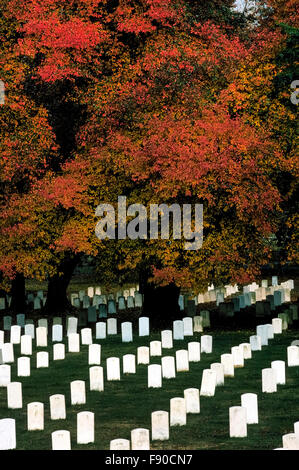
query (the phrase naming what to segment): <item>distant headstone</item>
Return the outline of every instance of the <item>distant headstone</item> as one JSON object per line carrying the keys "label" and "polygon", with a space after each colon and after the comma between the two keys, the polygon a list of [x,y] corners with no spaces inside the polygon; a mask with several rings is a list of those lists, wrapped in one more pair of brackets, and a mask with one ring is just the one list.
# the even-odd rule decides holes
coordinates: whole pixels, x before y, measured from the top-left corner
{"label": "distant headstone", "polygon": [[99,318],[107,318],[108,311],[107,304],[102,303],[100,304],[99,305]]}
{"label": "distant headstone", "polygon": [[213,339],[211,335],[205,335],[201,336],[201,352],[204,353],[212,353],[212,341]]}
{"label": "distant headstone", "polygon": [[287,349],[287,357],[288,367],[290,367],[299,366],[299,347],[297,346],[289,346]]}
{"label": "distant headstone", "polygon": [[106,337],[106,323],[104,322],[97,322],[96,325],[96,339],[105,339]]}
{"label": "distant headstone", "polygon": [[191,317],[185,317],[183,318],[184,332],[184,337],[189,336],[193,336],[193,318]]}
{"label": "distant headstone", "polygon": [[249,337],[251,349],[253,351],[260,351],[262,348],[261,340],[261,336],[257,335],[253,335]]}
{"label": "distant headstone", "polygon": [[276,383],[279,384],[284,385],[286,382],[285,366],[285,362],[281,360],[271,361],[271,368],[275,371],[276,379]]}
{"label": "distant headstone", "polygon": [[115,318],[109,318],[107,321],[107,335],[116,335],[117,333],[117,319]]}
{"label": "distant headstone", "polygon": [[216,382],[216,372],[212,370],[208,369],[204,369],[203,371],[201,384],[200,395],[203,396],[214,396],[215,392]]}
{"label": "distant headstone", "polygon": [[63,339],[63,329],[62,325],[53,325],[52,328],[52,342],[61,342]]}
{"label": "distant headstone", "polygon": [[32,355],[32,337],[29,335],[22,335],[21,338],[21,347],[20,349],[21,355]]}
{"label": "distant headstone", "polygon": [[247,424],[258,424],[258,401],[257,394],[251,393],[246,393],[241,395],[241,406],[246,409],[246,418]]}
{"label": "distant headstone", "polygon": [[93,341],[92,338],[92,329],[90,328],[83,328],[85,329],[81,329],[81,344],[84,345],[91,345]]}
{"label": "distant headstone", "polygon": [[195,388],[189,388],[184,390],[184,395],[186,407],[186,413],[195,414],[200,413],[200,402],[199,389]]}
{"label": "distant headstone", "polygon": [[17,325],[21,327],[22,328],[26,327],[25,326],[25,314],[17,314],[16,319],[17,317]]}
{"label": "distant headstone", "polygon": [[137,428],[131,431],[131,450],[150,450],[150,442],[149,429]]}
{"label": "distant headstone", "polygon": [[3,319],[3,328],[5,331],[9,331],[11,327],[12,321],[12,317],[10,316],[4,316]]}
{"label": "distant headstone", "polygon": [[169,413],[165,411],[156,411],[151,413],[151,422],[152,440],[168,440],[169,438]]}
{"label": "distant headstone", "polygon": [[149,325],[149,317],[140,317],[138,321],[139,331],[139,335],[140,337],[145,336],[149,336],[150,332]]}
{"label": "distant headstone", "polygon": [[187,418],[186,405],[185,398],[176,397],[171,399],[170,400],[170,426],[181,426],[186,425]]}
{"label": "distant headstone", "polygon": [[135,292],[134,296],[135,306],[135,307],[140,308],[142,308],[143,303],[142,294],[138,292]]}
{"label": "distant headstone", "polygon": [[13,344],[11,343],[4,343],[2,346],[2,362],[5,364],[9,364],[14,362],[14,351]]}
{"label": "distant headstone", "polygon": [[41,351],[36,353],[36,368],[48,368],[49,366],[49,353],[45,351]]}
{"label": "distant headstone", "polygon": [[210,369],[216,373],[216,386],[223,386],[224,384],[224,367],[222,363],[213,363],[210,365]]}
{"label": "distant headstone", "polygon": [[161,331],[161,341],[162,349],[172,349],[173,347],[173,334],[172,330],[165,330]]}
{"label": "distant headstone", "polygon": [[7,386],[7,403],[8,409],[21,409],[23,405],[22,396],[22,383],[20,382],[10,382]]}
{"label": "distant headstone", "polygon": [[7,387],[7,386],[11,381],[11,366],[6,364],[2,364],[1,366],[0,364],[0,387]]}
{"label": "distant headstone", "polygon": [[137,363],[140,364],[149,364],[150,360],[149,347],[143,346],[137,348]]}
{"label": "distant headstone", "polygon": [[120,450],[118,451],[126,450],[130,450],[130,441],[126,439],[115,439],[110,441],[110,450]]}
{"label": "distant headstone", "polygon": [[108,300],[108,314],[114,314],[118,313],[116,311],[116,304],[114,300]]}
{"label": "distant headstone", "polygon": [[24,329],[25,335],[30,335],[32,339],[35,339],[35,328],[34,324],[26,324]]}
{"label": "distant headstone", "polygon": [[92,287],[88,287],[87,292],[87,296],[91,298],[93,298],[94,294],[94,287],[90,286]]}
{"label": "distant headstone", "polygon": [[5,419],[0,419],[0,450],[11,450],[16,449],[16,428],[15,419],[7,418],[3,418]]}
{"label": "distant headstone", "polygon": [[150,356],[161,356],[162,354],[162,352],[161,341],[151,341],[150,344]]}
{"label": "distant headstone", "polygon": [[194,316],[193,319],[193,329],[194,333],[201,332],[203,332],[203,317],[199,316]]}
{"label": "distant headstone", "polygon": [[176,352],[176,368],[177,372],[188,371],[189,371],[189,366],[188,351],[186,350],[179,350],[177,351]]}
{"label": "distant headstone", "polygon": [[126,308],[126,303],[125,298],[124,296],[120,296],[118,299],[118,310],[125,310]]}
{"label": "distant headstone", "polygon": [[27,405],[27,430],[30,431],[40,430],[44,430],[44,404],[39,402],[32,402]]}
{"label": "distant headstone", "polygon": [[262,392],[265,393],[272,393],[277,392],[277,387],[276,376],[275,371],[271,368],[264,368],[266,369],[262,369]]}
{"label": "distant headstone", "polygon": [[136,362],[135,355],[133,354],[127,354],[123,356],[123,373],[131,374],[135,374],[136,372]]}
{"label": "distant headstone", "polygon": [[88,308],[90,305],[90,297],[85,295],[83,298],[83,309],[88,309]]}
{"label": "distant headstone", "polygon": [[82,411],[77,414],[77,444],[84,444],[93,443],[94,441],[94,412]]}
{"label": "distant headstone", "polygon": [[36,328],[36,346],[39,347],[47,347],[47,328],[43,326],[40,326]]}
{"label": "distant headstone", "polygon": [[21,327],[18,325],[12,325],[10,331],[10,343],[15,344],[20,344],[21,338]]}
{"label": "distant headstone", "polygon": [[40,298],[39,297],[35,297],[34,300],[34,310],[41,309],[42,307],[42,302]]}
{"label": "distant headstone", "polygon": [[91,365],[100,365],[101,363],[101,345],[97,344],[89,344],[88,353],[88,364]]}
{"label": "distant headstone", "polygon": [[209,328],[210,326],[210,312],[207,310],[204,310],[200,311],[200,316],[201,316],[203,320],[202,319],[202,324],[203,328]]}
{"label": "distant headstone", "polygon": [[299,450],[299,435],[294,433],[290,433],[282,436],[282,438],[283,448],[289,450]]}
{"label": "distant headstone", "polygon": [[233,358],[232,354],[222,354],[221,357],[221,363],[223,366],[224,373],[224,377],[234,377],[234,367]]}
{"label": "distant headstone", "polygon": [[108,359],[107,357],[106,364],[107,380],[110,381],[119,381],[120,379],[120,362],[119,358],[115,357],[109,357]]}
{"label": "distant headstone", "polygon": [[70,333],[68,336],[68,352],[72,353],[76,353],[80,352],[80,337],[79,333]]}
{"label": "distant headstone", "polygon": [[184,325],[183,321],[179,320],[177,320],[173,322],[173,339],[176,340],[183,340],[184,338]]}
{"label": "distant headstone", "polygon": [[17,360],[17,376],[20,377],[26,377],[30,376],[30,358],[28,357],[19,357]]}
{"label": "distant headstone", "polygon": [[59,430],[51,433],[52,446],[52,450],[58,450],[56,451],[63,450],[71,450],[71,442],[70,431],[64,430]]}
{"label": "distant headstone", "polygon": [[238,346],[235,346],[231,348],[231,353],[233,357],[233,361],[235,369],[236,368],[240,368],[244,367],[244,362],[243,349]]}
{"label": "distant headstone", "polygon": [[99,366],[92,366],[94,367],[90,367],[89,371],[90,391],[97,391],[101,392],[104,391],[104,382],[103,367]]}
{"label": "distant headstone", "polygon": [[61,343],[58,343],[53,345],[53,360],[64,360],[65,358],[65,345]]}
{"label": "distant headstone", "polygon": [[67,322],[67,337],[70,334],[77,333],[78,323],[78,319],[75,317],[68,317]]}
{"label": "distant headstone", "polygon": [[188,345],[188,352],[189,362],[199,362],[201,357],[200,352],[200,343],[198,342],[189,342]]}
{"label": "distant headstone", "polygon": [[132,322],[123,322],[121,325],[122,342],[132,342],[133,340]]}
{"label": "distant headstone", "polygon": [[85,382],[81,380],[75,380],[70,383],[71,395],[71,404],[74,405],[78,405],[85,404],[86,402]]}
{"label": "distant headstone", "polygon": [[162,377],[166,379],[176,378],[175,358],[171,356],[165,356],[161,358],[162,370]]}
{"label": "distant headstone", "polygon": [[229,408],[229,433],[230,437],[238,438],[242,438],[247,437],[247,427],[246,412],[246,408],[239,406],[234,406]]}
{"label": "distant headstone", "polygon": [[134,297],[132,296],[128,296],[127,299],[127,308],[134,308],[135,306],[134,301]]}
{"label": "distant headstone", "polygon": [[158,364],[151,364],[153,365],[148,365],[148,388],[161,388],[162,386],[162,366]]}
{"label": "distant headstone", "polygon": [[250,343],[241,343],[239,346],[242,351],[243,356],[244,360],[251,359],[252,357],[252,355]]}
{"label": "distant headstone", "polygon": [[66,419],[66,415],[65,396],[62,394],[56,394],[51,396],[50,397],[50,414],[51,420],[57,420]]}

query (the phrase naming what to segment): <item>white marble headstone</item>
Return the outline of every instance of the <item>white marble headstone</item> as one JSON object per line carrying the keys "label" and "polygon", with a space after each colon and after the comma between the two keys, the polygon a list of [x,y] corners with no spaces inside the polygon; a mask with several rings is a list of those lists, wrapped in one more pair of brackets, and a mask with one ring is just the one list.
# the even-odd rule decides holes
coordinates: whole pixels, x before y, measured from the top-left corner
{"label": "white marble headstone", "polygon": [[71,395],[71,404],[74,405],[79,405],[84,404],[86,403],[86,399],[85,382],[81,380],[75,380],[70,383]]}
{"label": "white marble headstone", "polygon": [[16,424],[15,419],[7,418],[3,418],[5,419],[0,419],[0,450],[11,450],[16,449]]}
{"label": "white marble headstone", "polygon": [[199,389],[195,388],[189,388],[184,390],[184,395],[186,406],[186,413],[188,413],[195,414],[200,413],[200,400]]}
{"label": "white marble headstone", "polygon": [[186,425],[187,419],[186,405],[185,398],[177,397],[170,399],[170,426],[181,426]]}
{"label": "white marble headstone", "polygon": [[120,380],[120,362],[119,358],[115,357],[109,357],[111,358],[107,358],[106,362],[107,380],[110,381]]}
{"label": "white marble headstone", "polygon": [[175,358],[171,356],[165,356],[161,358],[162,370],[162,377],[168,379],[175,378],[176,376],[175,362]]}
{"label": "white marble headstone", "polygon": [[92,412],[87,411],[83,411],[77,414],[77,443],[80,444],[84,444],[93,443],[94,441],[94,413]]}
{"label": "white marble headstone", "polygon": [[168,440],[169,438],[169,413],[165,411],[156,411],[151,414],[151,424],[152,436],[152,440]]}
{"label": "white marble headstone", "polygon": [[150,364],[152,365],[148,365],[148,388],[161,388],[162,386],[162,366],[158,364]]}
{"label": "white marble headstone", "polygon": [[44,430],[44,404],[39,402],[32,402],[27,405],[27,427],[28,431],[43,430]]}

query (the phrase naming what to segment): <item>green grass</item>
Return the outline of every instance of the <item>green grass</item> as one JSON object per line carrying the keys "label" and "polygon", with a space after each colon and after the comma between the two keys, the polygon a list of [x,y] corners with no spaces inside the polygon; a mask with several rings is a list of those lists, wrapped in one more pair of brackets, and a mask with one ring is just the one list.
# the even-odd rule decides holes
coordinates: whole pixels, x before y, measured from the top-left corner
{"label": "green grass", "polygon": [[[65,361],[52,361],[52,344],[47,348],[38,348],[38,350],[48,350],[50,354],[50,367],[46,369],[35,369],[35,346],[31,358],[31,377],[17,377],[16,362],[12,365],[12,381],[21,381],[23,385],[23,408],[19,410],[7,410],[6,388],[0,388],[0,418],[15,418],[17,429],[17,450],[51,450],[51,431],[65,429],[71,431],[72,449],[109,449],[109,441],[116,438],[130,438],[130,431],[136,427],[151,428],[151,412],[159,410],[169,411],[170,398],[183,396],[184,389],[191,387],[200,388],[202,371],[213,362],[220,362],[220,354],[229,353],[231,347],[248,341],[253,331],[212,331],[213,339],[213,354],[202,354],[200,363],[190,363],[190,372],[180,372],[175,379],[167,380],[163,379],[163,389],[147,389],[147,365],[138,365],[136,375],[121,375],[121,382],[106,382],[105,359],[110,356],[122,357],[126,353],[136,353],[138,346],[148,345],[150,340],[160,339],[160,334],[153,334],[150,338],[140,338],[135,334],[133,343],[122,343],[119,335],[95,342],[102,344],[102,364],[104,368],[105,386],[104,392],[89,392],[88,346],[81,346],[81,353],[66,353]],[[266,394],[261,392],[261,370],[269,366],[272,360],[287,360],[286,350],[292,340],[299,338],[295,330],[289,330],[269,341],[269,346],[258,352],[253,352],[253,359],[246,360],[244,369],[235,369],[235,378],[225,378],[225,386],[217,387],[215,397],[200,397],[201,412],[197,415],[188,415],[186,427],[170,427],[170,440],[162,442],[156,441],[151,443],[151,449],[238,450],[269,450],[282,446],[282,435],[293,431],[293,423],[299,420],[299,367],[286,368],[286,385],[278,385],[278,393]],[[240,405],[240,395],[247,392],[258,393],[259,424],[248,426],[248,438],[229,438],[228,410],[230,406]],[[87,445],[76,445],[76,414],[81,411],[91,411],[95,413],[95,443]],[[44,402],[45,414],[45,430],[28,432],[26,422],[27,404],[33,401]],[[67,420],[50,421],[49,395],[63,393],[66,398]],[[70,382],[77,379],[85,380],[87,400],[86,405],[70,406]],[[182,341],[174,341],[174,350],[163,350],[163,355],[174,355],[177,349],[187,349],[187,342],[200,340],[200,334],[195,334],[192,338]],[[160,363],[161,358],[152,358],[150,363]],[[19,345],[15,345],[15,357],[19,356]]]}

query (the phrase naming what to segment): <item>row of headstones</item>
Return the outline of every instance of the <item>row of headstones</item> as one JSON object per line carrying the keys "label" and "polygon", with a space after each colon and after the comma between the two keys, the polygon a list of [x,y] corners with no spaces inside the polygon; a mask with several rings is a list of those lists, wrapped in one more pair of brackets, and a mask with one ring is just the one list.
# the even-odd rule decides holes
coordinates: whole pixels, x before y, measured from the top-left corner
{"label": "row of headstones", "polygon": [[[170,426],[182,426],[186,424],[188,413],[200,413],[200,405],[199,390],[194,388],[184,390],[184,398],[178,397],[170,399],[170,414],[166,411],[156,411],[151,414],[151,439],[161,441],[168,440],[170,434],[169,430]],[[241,406],[234,406],[229,408],[229,437],[247,437],[247,424],[258,424],[258,406],[257,395],[252,393],[241,394]],[[110,450],[150,450],[150,433],[148,429],[137,428],[131,431],[131,442],[127,439],[115,439],[110,442]],[[94,413],[84,411],[77,414],[77,444],[84,444],[93,443],[95,435],[94,426]],[[7,418],[0,420],[0,450],[16,449],[16,424],[14,419]],[[27,405],[27,430],[44,430],[44,408],[42,403],[34,402]],[[71,439],[70,432],[66,430],[60,430],[51,432],[52,450],[71,450]],[[66,419],[64,395],[54,395],[50,397],[51,419]],[[274,450],[299,450],[299,422],[295,422],[294,427],[294,432],[282,436],[283,447]]]}
{"label": "row of headstones", "polygon": [[[150,348],[144,347],[143,352],[146,356],[148,348],[150,356],[161,355],[161,348],[173,348],[173,339],[183,339],[187,336],[191,336],[193,329],[192,323],[194,320],[194,329],[198,331],[202,331],[202,318],[198,316],[199,323],[196,318],[185,318],[185,321],[179,321],[179,332],[176,329],[177,322],[174,322],[174,336],[172,330],[165,330],[161,332],[161,341],[151,341]],[[92,344],[92,334],[91,329],[83,329],[81,332],[81,343],[89,346],[89,361],[95,361],[90,363],[98,364],[100,362],[101,346],[96,344]],[[18,338],[12,338],[13,342],[2,344],[0,351],[0,363],[9,364],[14,362],[14,353],[13,344],[18,343],[19,339],[19,330],[18,332]],[[19,357],[17,362],[18,376],[30,376],[30,360],[25,357]],[[70,333],[68,337],[68,353],[80,352],[80,335],[75,333]],[[24,335],[20,337],[22,355],[32,355],[32,337],[29,335]],[[44,351],[36,353],[36,368],[42,368],[49,367],[49,353]],[[46,327],[37,327],[37,339],[36,343],[38,347],[47,347],[47,342]],[[59,343],[54,345],[53,350],[53,360],[63,360],[65,357],[65,345]],[[202,351],[207,353],[212,352],[212,337],[205,334],[202,338]],[[132,340],[132,336],[131,325],[129,325],[129,332],[123,329],[123,341]],[[5,368],[2,368],[5,376],[9,373]],[[14,326],[12,330],[14,333]]]}
{"label": "row of headstones", "polygon": [[[245,358],[251,358],[251,348],[249,343],[245,343],[231,349],[231,354],[225,354],[221,355],[221,363],[217,363],[211,364],[210,369],[203,370],[200,396],[214,396],[216,385],[224,385],[224,376],[234,376],[234,367],[243,367]],[[241,396],[241,407],[232,407],[229,409],[230,431],[230,437],[243,437],[247,436],[247,424],[258,423],[258,417],[257,394],[246,393]],[[159,387],[162,385],[160,366],[156,364],[149,367],[148,382],[148,386]],[[271,366],[276,383],[285,383],[285,365],[284,361],[272,361]],[[177,405],[176,409],[178,413],[176,424],[182,425],[186,424],[186,404],[184,399],[179,398],[175,398]],[[117,439],[110,442],[110,449],[126,450],[129,449],[129,441],[124,439]],[[164,426],[164,432],[161,432],[161,438],[169,439],[169,433],[167,412],[159,412],[163,418]],[[263,392],[269,393],[269,378],[262,370]],[[195,389],[191,389],[193,393],[194,406],[199,410],[199,390]],[[261,338],[257,335],[258,341],[258,350],[261,346]],[[149,442],[147,439],[147,446],[138,449],[149,449]],[[142,433],[146,436],[145,429]],[[257,339],[254,336],[254,344]],[[294,347],[298,349],[298,358],[299,356],[299,348]],[[290,350],[288,348],[288,359]],[[195,395],[193,391],[198,391]],[[283,329],[280,328],[280,334]],[[291,363],[290,365],[296,365]]]}
{"label": "row of headstones", "polygon": [[105,295],[96,295],[92,298],[85,294],[82,300],[81,300],[78,294],[71,294],[71,303],[74,307],[86,309],[90,308],[92,306],[99,311],[101,315],[110,314],[116,314],[118,309],[119,311],[132,308],[141,308],[143,304],[143,298],[142,294],[136,291],[134,296],[128,296],[127,298],[123,296],[119,296],[116,302],[114,299],[110,299]]}
{"label": "row of headstones", "polygon": [[[85,385],[83,381],[74,381],[71,385],[71,390],[73,386],[75,390],[73,393],[72,404],[78,403],[82,404],[85,403]],[[202,383],[201,390],[201,395],[213,396],[215,392],[211,393],[211,379],[210,375],[214,375],[215,376],[216,372],[212,372],[212,374],[206,369],[203,373]],[[157,371],[155,369],[156,364],[148,367],[151,371],[152,375],[156,376]],[[115,359],[119,361],[118,358],[108,358],[107,363],[107,369],[109,368],[108,364],[108,360],[110,360],[114,369],[115,363]],[[299,357],[299,348],[295,347],[298,349],[298,359]],[[237,348],[235,347],[231,349],[233,353],[233,350]],[[115,375],[114,378],[115,380]]]}
{"label": "row of headstones", "polygon": [[[162,356],[162,348],[169,349],[173,348],[173,334],[172,330],[163,330],[161,333],[161,341],[151,341],[149,347],[145,346],[140,346],[137,350],[137,358],[138,364],[148,364],[151,356]],[[89,329],[87,336],[83,340],[84,344],[88,344],[88,359],[89,365],[97,365],[101,363],[101,345],[92,343],[91,331]],[[17,376],[30,376],[30,359],[27,357],[19,357],[17,361]],[[5,343],[1,351],[2,355],[2,359],[5,364],[14,363],[14,358],[13,343]],[[68,338],[68,352],[80,352],[79,334],[71,333]],[[49,353],[44,351],[36,352],[36,368],[49,367]],[[200,360],[200,343],[194,342],[188,344],[188,353],[191,361],[195,361]],[[134,373],[135,367],[135,355],[124,355],[124,373]],[[32,337],[26,335],[21,337],[21,340],[26,339],[26,342],[21,342],[21,354],[32,355]],[[65,358],[65,345],[58,343],[53,346],[53,360],[61,360]],[[202,346],[202,352],[208,353],[212,353],[212,336],[206,335],[201,336]],[[184,363],[184,349],[181,353],[177,352],[177,360],[178,364]],[[10,374],[8,368],[2,367],[1,370],[4,375],[6,381]],[[0,377],[0,385],[4,385]],[[179,369],[184,366],[177,365]],[[134,362],[131,361],[134,357]]]}
{"label": "row of headstones", "polygon": [[[244,367],[244,359],[251,359],[251,344],[254,350],[260,350],[262,346],[262,339],[258,334],[250,337],[250,343],[245,343],[231,348],[231,354],[225,354],[221,355],[221,363],[217,363],[211,364],[210,369],[203,370],[200,395],[207,396],[214,396],[216,385],[224,385],[224,376],[230,377],[234,376],[234,367]],[[241,407],[233,407],[229,410],[230,424],[230,433],[231,437],[243,437],[244,431],[244,425],[242,422],[240,432],[240,418],[239,409],[245,410],[246,432],[247,436],[247,424],[258,422],[257,395],[253,394],[244,394],[241,398]],[[162,387],[161,369],[159,365],[150,365],[148,371],[148,386],[157,387]],[[273,371],[273,375],[277,383],[285,383],[285,365],[284,361],[272,361],[271,366]],[[274,331],[274,326],[277,333],[282,333],[282,319],[274,319],[274,325],[263,325],[264,329],[267,333],[267,344],[269,339]],[[129,441],[122,439],[112,440],[109,448],[123,450],[129,449]],[[268,392],[268,376],[262,372],[263,387],[263,391]],[[181,424],[186,424],[184,417],[184,406],[181,402]],[[292,345],[288,351],[288,361],[291,365],[295,365],[290,356]],[[298,356],[299,359],[299,349],[296,345]],[[167,425],[164,430],[167,436]],[[260,333],[262,329],[258,328],[257,332]],[[166,422],[166,415],[163,420]],[[149,449],[149,443],[146,449]]]}
{"label": "row of headstones", "polygon": [[[230,437],[235,437],[242,438],[247,437],[247,424],[253,424],[258,423],[258,410],[257,395],[249,393],[241,396],[241,406],[229,407],[230,433]],[[283,385],[286,383],[285,362],[281,360],[271,361],[271,368],[262,369],[262,393],[272,393],[277,392],[277,385],[279,384]],[[299,366],[299,348],[296,346],[290,346],[287,348],[288,362],[288,366]],[[288,448],[299,449],[299,435],[295,439],[293,434],[283,436],[283,444],[285,436],[285,443],[283,447]],[[297,448],[293,446],[297,444]]]}
{"label": "row of headstones", "polygon": [[[21,336],[21,326],[17,325],[10,326],[10,344],[21,344],[21,351],[25,350],[29,352],[23,352],[21,353],[31,355],[32,343],[32,339],[36,339],[36,347],[47,347],[48,343],[48,327],[47,319],[40,319],[37,324],[44,326],[39,326],[35,329],[34,324],[25,324],[25,334]],[[190,317],[186,317],[182,320],[175,321],[173,324],[174,334],[174,339],[184,339],[185,336],[192,336],[194,332],[202,332],[204,325],[210,325],[209,312],[202,311],[202,316]],[[96,322],[96,339],[106,339],[106,334],[111,335],[117,334],[117,320],[112,318],[107,320],[107,324],[104,322]],[[133,329],[132,322],[122,322],[121,326],[122,342],[133,342]],[[149,317],[140,317],[138,325],[139,336],[149,336],[150,332],[149,321]],[[63,328],[61,324],[53,324],[52,329],[52,342],[61,342],[63,339]],[[68,317],[67,333],[68,339],[71,334],[77,334],[78,320],[76,317]],[[92,343],[92,328],[83,328],[81,331],[81,343],[87,345]],[[9,343],[4,343],[4,331],[0,331],[0,348]]]}
{"label": "row of headstones", "polygon": [[[34,335],[35,328],[33,320],[25,320],[25,315],[20,313],[17,317],[17,325],[12,325],[12,316],[4,316],[4,331],[10,331],[13,327],[15,330],[14,336],[18,339],[20,335],[18,326],[25,329],[25,335],[29,334],[34,340],[35,334]],[[201,332],[203,327],[210,327],[210,315],[208,310],[201,311],[199,316],[194,316],[194,328]],[[147,336],[150,334],[149,319],[148,317],[140,317],[138,323],[139,336]],[[52,338],[56,337],[60,337],[63,335],[62,318],[58,317],[53,317],[52,334]],[[67,335],[70,333],[77,333],[79,323],[79,319],[76,317],[67,317]],[[44,327],[48,330],[48,318],[43,318],[38,320],[38,327]],[[109,332],[109,324],[111,325],[115,325],[116,320],[113,318],[109,318],[107,324]],[[96,314],[89,317],[88,321],[93,322],[97,322],[97,316]],[[0,346],[4,339],[4,332],[0,330]],[[53,339],[53,341],[62,341],[58,339]],[[114,326],[110,329],[115,330]],[[109,333],[113,335],[118,333]],[[184,318],[190,318],[189,316]],[[182,321],[187,321],[183,319]]]}
{"label": "row of headstones", "polygon": [[[86,444],[94,442],[94,413],[87,411],[83,411],[78,413],[77,414],[77,444]],[[16,419],[6,418],[0,420],[0,450],[9,450],[16,449]],[[27,427],[28,431],[44,430],[44,408],[43,403],[35,402],[27,404]],[[52,441],[52,450],[71,450],[71,440],[69,431],[59,430],[51,433]]]}
{"label": "row of headstones", "polygon": [[[255,304],[256,314],[258,316],[270,315],[278,307],[287,302],[291,302],[291,291],[288,289],[276,287],[266,288],[262,287],[255,291],[247,292],[238,296],[231,298],[229,302],[224,302],[224,298],[218,298],[217,301],[221,313],[227,316],[233,316],[235,312],[238,312],[245,308]],[[298,319],[298,310],[297,305],[290,306],[290,307],[294,315],[294,319]]]}
{"label": "row of headstones", "polygon": [[[207,293],[201,294],[194,298],[195,304],[210,302],[216,302],[217,306],[224,302],[225,298],[233,296],[231,304],[229,306],[229,313],[232,314],[232,308],[237,311],[251,305],[256,302],[266,300],[266,296],[269,295],[269,301],[273,310],[274,306],[278,306],[285,302],[290,302],[290,292],[294,287],[294,280],[289,280],[278,285],[278,276],[272,276],[272,286],[268,288],[268,280],[262,280],[260,287],[256,282],[243,287],[242,291],[239,295],[235,296],[239,291],[238,286],[233,286],[229,285],[222,288],[218,288],[214,289],[214,286],[209,287]],[[181,309],[184,302],[181,298],[180,303]],[[278,290],[277,294],[274,293]]]}
{"label": "row of headstones", "polygon": [[[123,309],[123,299],[128,302],[128,308],[137,307],[142,306],[142,296],[138,291],[139,286],[137,284],[136,286],[122,291],[118,291],[115,295],[112,293],[106,295],[102,294],[100,285],[95,287],[91,286],[87,288],[87,294],[85,290],[81,290],[77,293],[70,294],[70,299],[73,306],[79,307],[83,304],[87,305],[85,308],[91,304],[96,306],[100,303],[107,304],[107,300],[116,300],[119,304],[119,299],[121,298],[119,309]],[[47,297],[43,290],[38,290],[35,294],[31,292],[27,293],[26,300],[27,305],[33,304],[34,309],[40,309],[45,305]],[[4,297],[0,297],[0,310],[4,310],[6,307],[10,307],[11,301],[11,295],[7,295]],[[80,301],[76,303],[75,298]]]}

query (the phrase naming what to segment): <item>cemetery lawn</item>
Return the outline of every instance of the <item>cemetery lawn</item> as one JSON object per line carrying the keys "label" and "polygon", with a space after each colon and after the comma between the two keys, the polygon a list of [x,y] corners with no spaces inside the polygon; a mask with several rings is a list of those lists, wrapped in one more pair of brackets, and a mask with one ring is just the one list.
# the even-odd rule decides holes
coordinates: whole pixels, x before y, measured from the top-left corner
{"label": "cemetery lawn", "polygon": [[[36,369],[35,340],[31,360],[31,376],[17,378],[16,357],[20,356],[19,345],[14,345],[15,363],[11,365],[11,381],[21,381],[23,389],[23,409],[7,410],[6,388],[0,388],[0,418],[16,418],[17,450],[51,450],[51,432],[58,430],[67,430],[71,431],[72,449],[89,450],[109,449],[110,440],[118,438],[130,439],[130,430],[140,427],[151,429],[151,412],[159,410],[169,411],[170,398],[183,397],[184,389],[192,387],[200,388],[202,372],[214,362],[220,362],[220,354],[230,353],[230,348],[244,342],[249,342],[249,336],[255,334],[254,330],[240,331],[211,331],[207,329],[203,334],[213,334],[213,354],[202,354],[200,363],[190,363],[190,372],[178,372],[176,379],[163,379],[163,389],[147,389],[147,365],[136,365],[136,374],[121,375],[121,382],[106,382],[106,357],[116,356],[120,358],[122,371],[122,356],[129,353],[136,354],[138,346],[148,346],[151,340],[160,340],[160,334],[153,334],[149,337],[139,338],[135,332],[133,343],[121,343],[120,335],[93,341],[102,345],[102,357],[101,364],[104,368],[105,390],[101,392],[89,392],[88,346],[81,346],[81,353],[67,353],[64,361],[53,361],[52,343],[46,348],[38,348],[38,351],[45,350],[49,351],[50,367],[46,369]],[[181,450],[185,449],[202,450],[271,450],[282,445],[282,435],[293,432],[293,423],[299,420],[299,367],[286,367],[286,385],[278,385],[278,393],[266,394],[261,391],[261,369],[271,367],[271,361],[282,360],[287,361],[287,348],[293,340],[298,339],[298,330],[289,330],[269,341],[269,346],[252,353],[252,359],[245,360],[245,368],[235,369],[235,378],[225,378],[225,386],[217,387],[215,397],[200,397],[200,414],[187,416],[187,425],[180,427],[170,427],[170,440],[151,442],[151,449]],[[259,424],[248,425],[248,438],[229,438],[229,407],[241,405],[240,395],[247,392],[256,393],[258,397],[259,415]],[[81,411],[91,411],[95,413],[95,443],[87,445],[76,445],[76,414]],[[44,402],[45,418],[45,430],[28,432],[26,422],[27,404],[34,401]],[[50,421],[49,396],[57,393],[66,395],[67,420]],[[74,380],[85,380],[87,401],[85,405],[70,406],[70,382]],[[194,336],[182,341],[175,341],[173,350],[163,350],[163,355],[175,355],[175,350],[186,349],[188,341],[200,341],[201,334],[195,332]],[[153,357],[151,363],[161,363],[161,357]]]}

